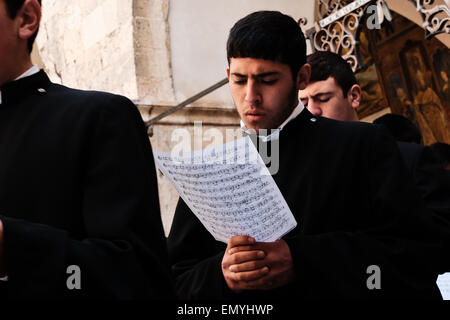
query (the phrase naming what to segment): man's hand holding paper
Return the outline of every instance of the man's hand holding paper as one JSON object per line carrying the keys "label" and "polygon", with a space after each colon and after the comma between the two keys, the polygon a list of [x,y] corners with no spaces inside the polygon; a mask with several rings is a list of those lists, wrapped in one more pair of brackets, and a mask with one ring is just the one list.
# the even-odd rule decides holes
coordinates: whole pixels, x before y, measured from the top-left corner
{"label": "man's hand holding paper", "polygon": [[222,261],[222,271],[227,284],[230,289],[235,292],[239,292],[245,290],[270,290],[290,283],[295,277],[292,257],[289,248],[284,240],[278,240],[274,242],[256,242],[253,238],[245,236],[235,236],[230,239]]}

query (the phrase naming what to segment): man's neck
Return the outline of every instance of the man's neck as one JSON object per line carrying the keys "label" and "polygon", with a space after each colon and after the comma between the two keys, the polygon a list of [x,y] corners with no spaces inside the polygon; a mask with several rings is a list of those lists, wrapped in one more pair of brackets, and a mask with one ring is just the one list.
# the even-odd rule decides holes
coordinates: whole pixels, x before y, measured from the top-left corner
{"label": "man's neck", "polygon": [[[39,72],[39,67],[38,69],[37,65],[32,65],[32,66],[23,72],[18,76],[16,77],[11,81],[4,82],[7,83],[13,82],[22,78],[28,77],[33,75]],[[0,104],[2,104],[2,93],[1,89],[2,85],[0,85]]]}
{"label": "man's neck", "polygon": [[30,58],[28,56],[28,59],[25,59],[21,62],[19,62],[15,65],[13,65],[8,77],[4,79],[1,79],[0,87],[7,83],[14,81],[16,79],[32,67],[33,65]]}
{"label": "man's neck", "polygon": [[30,59],[26,61],[21,67],[17,69],[12,80],[10,81],[14,81],[15,80],[32,67],[33,65],[31,61],[31,59]]}

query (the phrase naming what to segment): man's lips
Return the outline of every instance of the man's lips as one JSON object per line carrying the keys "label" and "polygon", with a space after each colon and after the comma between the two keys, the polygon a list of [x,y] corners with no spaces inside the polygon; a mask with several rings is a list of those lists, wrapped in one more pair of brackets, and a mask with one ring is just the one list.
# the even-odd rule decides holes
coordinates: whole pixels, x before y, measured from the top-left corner
{"label": "man's lips", "polygon": [[264,113],[263,113],[256,111],[248,111],[250,112],[246,112],[246,116],[255,117],[260,117],[264,116]]}
{"label": "man's lips", "polygon": [[247,114],[246,112],[246,118],[251,121],[258,121],[262,119],[263,119],[264,115],[265,114],[259,113],[248,112]]}

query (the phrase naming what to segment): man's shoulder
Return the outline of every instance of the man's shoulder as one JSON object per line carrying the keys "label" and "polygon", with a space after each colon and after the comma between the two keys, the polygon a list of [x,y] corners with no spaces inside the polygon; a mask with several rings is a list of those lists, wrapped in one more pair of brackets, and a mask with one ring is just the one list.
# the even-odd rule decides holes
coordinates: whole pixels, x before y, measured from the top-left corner
{"label": "man's shoulder", "polygon": [[300,139],[305,139],[313,143],[318,143],[323,146],[328,145],[335,147],[338,145],[347,145],[347,147],[370,143],[377,139],[382,138],[383,134],[380,127],[371,123],[361,122],[356,121],[352,122],[340,121],[328,118],[312,115],[309,111],[305,111],[285,127],[286,132],[285,136],[289,137],[294,141]]}
{"label": "man's shoulder", "polygon": [[328,135],[334,135],[337,137],[351,137],[354,139],[365,139],[369,136],[376,134],[380,128],[374,124],[370,123],[355,121],[340,121],[332,119],[321,117],[315,117],[317,120],[313,122],[313,128],[315,127],[318,131]]}
{"label": "man's shoulder", "polygon": [[128,98],[122,95],[107,92],[91,90],[84,90],[72,88],[59,84],[51,83],[47,89],[46,103],[53,105],[57,105],[57,107],[72,111],[93,112],[101,111],[118,112],[136,112],[138,107]]}
{"label": "man's shoulder", "polygon": [[90,90],[84,90],[72,88],[59,84],[51,83],[48,89],[48,93],[50,94],[50,97],[55,97],[61,99],[66,99],[73,102],[79,102],[79,101],[92,103],[97,104],[107,104],[113,102],[118,103],[133,104],[133,102],[128,98],[122,95],[102,91]]}
{"label": "man's shoulder", "polygon": [[373,130],[376,126],[375,126],[371,123],[359,121],[343,121],[322,117],[317,117],[319,121],[318,122],[325,126],[326,126],[333,129],[343,130],[362,130],[369,131]]}

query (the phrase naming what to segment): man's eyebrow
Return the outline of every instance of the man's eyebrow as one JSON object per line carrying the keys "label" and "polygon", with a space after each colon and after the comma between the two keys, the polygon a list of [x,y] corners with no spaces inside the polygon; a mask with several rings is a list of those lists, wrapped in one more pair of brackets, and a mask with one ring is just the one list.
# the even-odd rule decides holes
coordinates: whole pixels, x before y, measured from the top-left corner
{"label": "man's eyebrow", "polygon": [[330,91],[331,92],[321,92],[311,96],[315,97],[313,98],[319,98],[325,95],[329,95],[334,93]]}
{"label": "man's eyebrow", "polygon": [[[275,71],[271,72],[266,72],[258,74],[252,75],[250,76],[252,77],[259,78],[263,78],[268,76],[277,75],[280,73],[278,72]],[[246,78],[247,76],[248,75],[239,74],[241,73],[233,72],[235,73],[231,73],[231,75],[242,78]]]}
{"label": "man's eyebrow", "polygon": [[258,78],[263,78],[269,76],[277,75],[280,73],[275,71],[274,71],[272,72],[267,72],[259,74],[256,74],[255,77]]}
{"label": "man's eyebrow", "polygon": [[[333,92],[321,92],[319,93],[318,93],[314,95],[311,96],[316,99],[326,95],[333,94]],[[300,95],[300,99],[308,99],[308,96],[304,96]]]}
{"label": "man's eyebrow", "polygon": [[248,76],[238,73],[231,73],[231,75],[236,76],[242,78],[244,78]]}

